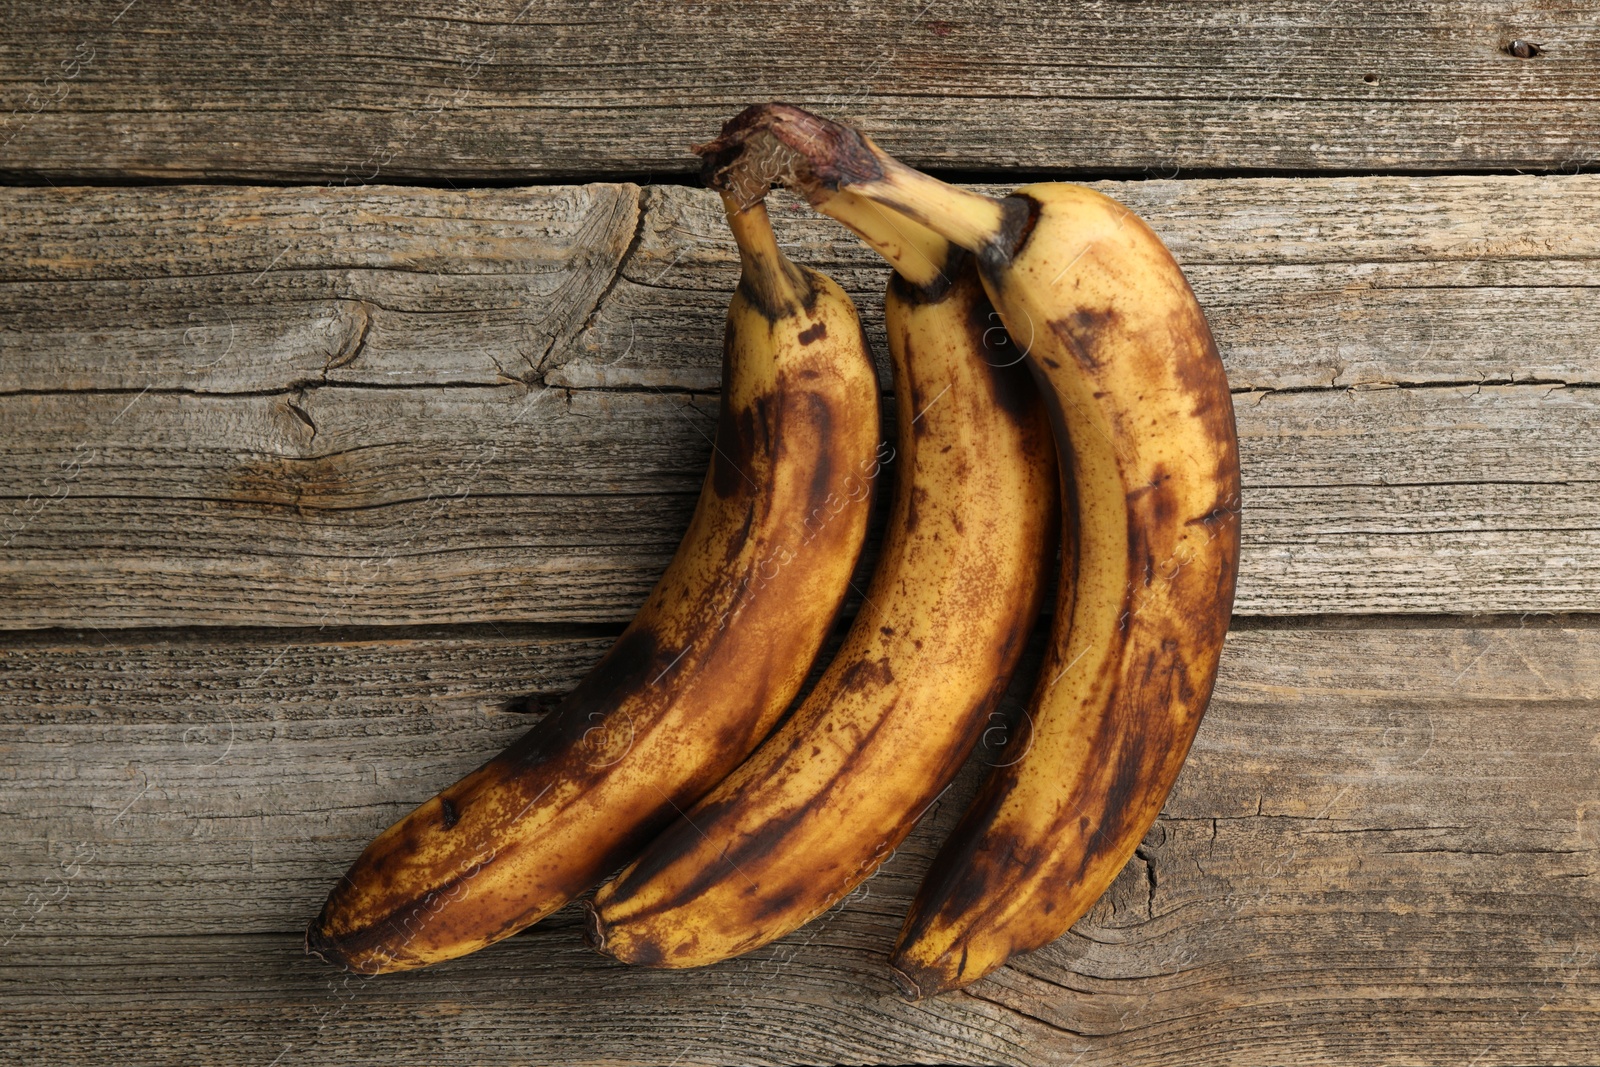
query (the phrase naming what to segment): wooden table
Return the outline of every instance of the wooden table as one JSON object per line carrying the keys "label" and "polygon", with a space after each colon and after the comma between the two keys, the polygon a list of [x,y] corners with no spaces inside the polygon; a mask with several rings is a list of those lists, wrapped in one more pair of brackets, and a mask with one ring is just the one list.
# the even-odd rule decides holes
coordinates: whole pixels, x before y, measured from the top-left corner
{"label": "wooden table", "polygon": [[[597,4],[571,0],[225,5],[16,1],[0,17],[0,272],[0,746],[0,1034],[10,1062],[232,1064],[895,1062],[1162,1064],[1593,1062],[1600,1053],[1600,217],[1600,30],[1591,5],[1483,2],[882,3],[830,17],[806,4]],[[301,955],[300,929],[369,837],[528,727],[528,694],[559,695],[606,649],[666,563],[690,512],[714,425],[721,323],[737,260],[686,148],[747,102],[774,97],[855,121],[906,160],[981,185],[1045,176],[1102,182],[1168,239],[1211,316],[1236,393],[1246,493],[1243,577],[1218,691],[1184,775],[1134,862],[1071,934],[961,993],[905,1004],[883,966],[912,888],[976,778],[969,772],[879,875],[826,917],[770,949],[696,973],[635,972],[584,950],[571,909],[503,945],[425,972],[362,981]],[[776,223],[793,256],[842,280],[880,340],[883,267],[837,228],[780,195]]]}

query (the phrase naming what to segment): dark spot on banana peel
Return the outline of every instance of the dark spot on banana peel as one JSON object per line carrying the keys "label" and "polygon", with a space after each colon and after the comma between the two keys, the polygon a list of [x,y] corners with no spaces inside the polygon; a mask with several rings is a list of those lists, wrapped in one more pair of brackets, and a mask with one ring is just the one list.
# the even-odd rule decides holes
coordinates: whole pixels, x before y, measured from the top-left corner
{"label": "dark spot on banana peel", "polygon": [[743,551],[748,539],[755,515],[755,507],[753,502],[745,510],[743,519],[738,529],[729,537],[724,561],[730,564],[735,562]]}
{"label": "dark spot on banana peel", "polygon": [[669,655],[659,647],[656,635],[647,625],[636,624],[628,628],[606,654],[548,716],[491,762],[516,767],[521,773],[569,749],[572,744],[581,743],[589,730],[602,726],[617,706],[617,694],[644,690],[680,650],[672,650]]}
{"label": "dark spot on banana peel", "polygon": [[798,334],[798,340],[803,345],[809,345],[827,336],[826,323],[818,321]]}
{"label": "dark spot on banana peel", "polygon": [[326,904],[322,911],[305,929],[304,946],[307,955],[314,955],[328,963],[339,966],[349,967],[339,943],[326,933],[328,909]]}
{"label": "dark spot on banana peel", "polygon": [[[834,469],[834,455],[828,448],[818,450],[809,489],[806,513],[809,521],[819,521],[825,524],[833,518],[832,504],[836,495],[833,491]],[[803,398],[806,420],[819,441],[830,441],[833,436],[833,412],[826,400],[817,394],[808,392]]]}
{"label": "dark spot on banana peel", "polygon": [[[675,893],[664,896],[645,909],[629,910],[626,922],[637,922],[659,913],[672,911],[687,904],[716,883],[730,876],[737,877],[745,860],[764,855],[781,846],[785,837],[812,815],[808,806],[800,805],[780,816],[769,820],[756,832],[744,837],[724,851],[718,859],[705,864]],[[692,811],[693,823],[682,817],[678,818],[651,843],[632,868],[610,886],[613,896],[601,906],[617,907],[629,902],[632,887],[647,884],[669,867],[695,852],[706,840],[702,831],[714,825],[735,801],[706,802]]]}
{"label": "dark spot on banana peel", "polygon": [[1022,252],[1035,229],[1042,210],[1040,202],[1026,194],[1018,193],[1007,197],[1002,202],[1001,242],[1009,247],[1009,255],[1013,259]]}
{"label": "dark spot on banana peel", "polygon": [[[909,911],[898,941],[901,945],[918,938],[942,916],[968,915],[984,901],[991,899],[1006,870],[1006,864],[986,844],[1011,774],[1011,768],[1001,767],[992,772],[971,805],[958,822],[926,875]],[[905,963],[897,959],[895,965],[905,967]]]}
{"label": "dark spot on banana peel", "polygon": [[366,975],[418,966],[403,950],[422,928],[431,926],[446,933],[455,925],[451,912],[438,910],[443,902],[451,899],[459,887],[475,875],[476,871],[456,872],[418,898],[411,898],[397,904],[379,918],[359,928],[334,934],[328,930],[328,905],[308,930],[306,941],[308,950],[328,961]]}
{"label": "dark spot on banana peel", "polygon": [[1175,265],[1173,271],[1188,298],[1175,303],[1169,311],[1166,325],[1174,350],[1185,355],[1170,364],[1180,387],[1195,401],[1191,414],[1201,422],[1211,439],[1230,448],[1236,441],[1234,413],[1225,369],[1218,353],[1207,320]]}
{"label": "dark spot on banana peel", "polygon": [[[721,405],[712,461],[712,484],[717,495],[725,499],[742,491],[749,483],[748,467],[757,450],[766,439],[765,412],[768,397],[762,396],[754,399],[751,405],[736,408],[725,396]],[[758,443],[758,428],[762,433]]]}
{"label": "dark spot on banana peel", "polygon": [[902,531],[907,534],[915,532],[920,524],[920,509],[928,501],[928,492],[925,487],[913,485],[910,489],[907,500],[907,507]]}
{"label": "dark spot on banana peel", "polygon": [[886,687],[894,681],[894,675],[888,657],[882,657],[874,661],[857,660],[849,665],[841,674],[839,680],[839,687],[842,692],[858,692],[871,686]]}
{"label": "dark spot on banana peel", "polygon": [[977,350],[983,353],[984,370],[990,382],[993,399],[1013,424],[1021,425],[1032,416],[1038,402],[1038,392],[1021,352],[1002,325],[997,314],[987,300],[978,300],[972,304],[965,324],[969,337]]}
{"label": "dark spot on banana peel", "polygon": [[[808,896],[806,885],[792,885],[786,891],[773,894],[765,899],[758,899],[749,916],[758,923],[780,917],[792,912],[803,896]],[[755,887],[747,887],[750,895],[756,895],[757,891]]]}
{"label": "dark spot on banana peel", "polygon": [[[1125,493],[1130,515],[1130,557],[1137,550],[1140,554],[1148,553],[1148,531],[1171,532],[1179,514],[1179,503],[1171,486],[1172,476],[1162,463],[1153,465],[1149,482]],[[1136,559],[1130,558],[1130,563],[1138,563]]]}
{"label": "dark spot on banana peel", "polygon": [[1198,722],[1192,717],[1174,718],[1173,709],[1196,707],[1200,694],[1191,686],[1184,651],[1194,640],[1187,635],[1168,634],[1146,649],[1139,682],[1120,695],[1104,717],[1092,743],[1093,750],[1115,753],[1114,771],[1096,798],[1094,782],[1085,782],[1084,795],[1069,796],[1067,806],[1100,815],[1095,833],[1085,839],[1076,877],[1081,880],[1098,859],[1132,848],[1135,830],[1142,837],[1150,803],[1160,803],[1153,790],[1169,783],[1168,765],[1183,760]]}
{"label": "dark spot on banana peel", "polygon": [[761,315],[771,325],[784,318],[795,316],[802,311],[813,311],[819,286],[816,273],[806,268],[784,260],[771,265],[771,269],[782,273],[799,299],[798,304],[785,297],[780,297],[742,275],[736,286],[736,294]]}
{"label": "dark spot on banana peel", "polygon": [[439,799],[442,825],[445,830],[452,829],[459,821],[460,816],[456,805],[449,799],[441,796]]}
{"label": "dark spot on banana peel", "polygon": [[759,313],[771,324],[784,315],[792,313],[793,309],[788,307],[773,307],[764,294],[751,284],[747,278],[741,276],[735,287],[736,297],[742,300]]}
{"label": "dark spot on banana peel", "polygon": [[633,944],[626,960],[627,963],[648,968],[659,968],[665,963],[665,955],[660,945],[647,941],[638,941]]}
{"label": "dark spot on banana peel", "polygon": [[[914,437],[920,438],[926,431],[926,427],[923,423],[923,418],[930,406],[931,402],[928,393],[914,380],[908,383],[907,394],[913,415],[910,428]],[[914,350],[907,353],[912,362],[916,357]],[[899,428],[903,437],[903,428]]]}
{"label": "dark spot on banana peel", "polygon": [[1076,873],[1071,880],[1082,881],[1093,864],[1104,855],[1118,851],[1139,816],[1144,792],[1148,791],[1151,775],[1158,769],[1145,763],[1146,735],[1138,729],[1113,732],[1107,740],[1116,742],[1116,733],[1122,733],[1122,743],[1115,748],[1115,770],[1101,797],[1073,797],[1099,816],[1094,833],[1085,838]]}
{"label": "dark spot on banana peel", "polygon": [[1034,230],[1040,211],[1040,203],[1024,194],[1014,194],[1001,200],[1001,220],[999,229],[990,240],[978,253],[979,269],[996,289],[1005,287],[1008,275],[1007,269],[1026,245]]}
{"label": "dark spot on banana peel", "polygon": [[1219,500],[1210,511],[1187,521],[1186,525],[1201,525],[1213,530],[1224,528],[1229,524],[1237,521],[1241,513],[1241,507],[1236,494],[1227,499]]}
{"label": "dark spot on banana peel", "polygon": [[814,312],[818,293],[824,289],[828,280],[825,276],[805,266],[789,263],[788,265],[798,273],[801,302],[801,310],[809,313]]}
{"label": "dark spot on banana peel", "polygon": [[1086,370],[1095,371],[1103,364],[1099,351],[1108,333],[1117,328],[1118,313],[1115,308],[1096,309],[1085,308],[1079,309],[1060,319],[1049,320],[1048,327],[1064,344]]}
{"label": "dark spot on banana peel", "polygon": [[[685,906],[715,884],[729,877],[742,877],[745,868],[755,866],[754,859],[784,850],[786,839],[815,814],[809,805],[801,804],[774,817],[726,848],[715,861],[707,862],[676,892],[662,897],[646,908],[628,911],[627,922],[634,922]],[[668,868],[698,850],[708,838],[717,836],[713,828],[738,807],[739,797],[704,800],[686,815],[677,818],[653,840],[631,868],[609,886],[613,897],[603,905],[613,907],[628,903],[634,887],[648,884]],[[839,780],[849,779],[860,756],[869,749],[878,732],[893,716],[885,716],[858,738],[853,751],[835,772]],[[791,746],[805,741],[801,734],[790,739]]]}
{"label": "dark spot on banana peel", "polygon": [[[751,735],[760,723],[753,721],[738,720],[725,723],[716,735],[716,746],[719,751],[730,752],[737,751],[744,752],[753,751],[760,739]],[[765,706],[768,690],[768,683],[763,682],[760,686],[753,688],[749,697],[750,706]]]}

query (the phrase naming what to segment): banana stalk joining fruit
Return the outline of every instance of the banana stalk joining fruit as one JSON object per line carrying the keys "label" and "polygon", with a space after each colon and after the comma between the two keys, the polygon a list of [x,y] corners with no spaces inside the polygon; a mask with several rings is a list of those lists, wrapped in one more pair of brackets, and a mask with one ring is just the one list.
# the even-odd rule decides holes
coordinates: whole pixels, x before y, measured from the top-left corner
{"label": "banana stalk joining fruit", "polygon": [[593,946],[628,963],[667,967],[705,965],[764,945],[820,915],[875,871],[955,776],[1004,691],[1041,604],[1044,560],[1056,526],[1054,445],[1043,408],[1017,352],[1008,347],[981,287],[972,257],[916,224],[899,222],[864,202],[856,227],[897,266],[885,301],[898,421],[897,476],[893,506],[878,567],[843,646],[803,705],[752,757],[654,841],[634,863],[599,891],[589,909],[588,938]]}
{"label": "banana stalk joining fruit", "polygon": [[1238,564],[1240,497],[1236,431],[1226,377],[1202,312],[1175,261],[1153,232],[1124,205],[1085,187],[1059,183],[1032,185],[1000,201],[956,188],[900,164],[858,132],[785,105],[759,105],[727,124],[707,168],[736,188],[748,152],[818,208],[851,222],[840,195],[846,192],[906,222],[924,226],[975,254],[984,288],[1043,389],[1057,441],[1063,477],[1063,565],[1051,640],[1023,728],[1015,738],[1026,754],[996,770],[937,858],[912,907],[891,962],[906,992],[915,997],[963,986],[1064,933],[1107,888],[1157,816],[1188,751],[1210,695],[1230,615]]}
{"label": "banana stalk joining fruit", "polygon": [[400,970],[457,957],[509,936],[558,909],[635,855],[654,833],[723,778],[764,738],[797,693],[842,603],[864,538],[874,484],[882,465],[876,376],[854,306],[833,281],[789,262],[778,249],[762,204],[729,203],[729,221],[738,245],[743,274],[728,312],[720,415],[713,456],[691,524],[667,570],[616,644],[556,709],[505,751],[377,836],[340,881],[306,935],[307,950],[366,974]]}

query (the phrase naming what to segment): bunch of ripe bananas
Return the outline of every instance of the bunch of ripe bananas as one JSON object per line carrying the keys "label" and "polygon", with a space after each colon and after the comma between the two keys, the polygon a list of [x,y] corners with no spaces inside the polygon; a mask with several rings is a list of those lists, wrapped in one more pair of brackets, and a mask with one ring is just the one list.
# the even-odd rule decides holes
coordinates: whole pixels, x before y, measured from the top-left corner
{"label": "bunch of ripe bananas", "polygon": [[[1239,468],[1228,384],[1203,314],[1167,248],[1126,206],[1081,186],[1038,183],[999,200],[953,187],[899,163],[858,132],[784,104],[750,107],[700,151],[709,183],[722,193],[743,269],[728,315],[715,454],[686,537],[638,616],[576,690],[522,739],[377,837],[334,889],[307,934],[308,950],[367,974],[408,969],[463,955],[521,931],[618,872],[585,904],[590,945],[624,962],[659,967],[703,966],[764,945],[818,916],[875,871],[958,772],[1006,687],[1038,611],[1059,539],[1061,568],[1048,647],[1021,729],[927,873],[892,954],[893,976],[913,998],[961,987],[1063,934],[1107,888],[1161,810],[1208,702],[1230,616],[1239,550]],[[777,246],[761,198],[777,181],[852,230],[893,265],[885,311],[898,419],[894,446],[880,445],[877,380],[854,307],[834,281],[789,261]],[[865,535],[874,483],[892,461],[896,483],[881,559],[842,647],[805,700],[781,723],[844,600]]]}

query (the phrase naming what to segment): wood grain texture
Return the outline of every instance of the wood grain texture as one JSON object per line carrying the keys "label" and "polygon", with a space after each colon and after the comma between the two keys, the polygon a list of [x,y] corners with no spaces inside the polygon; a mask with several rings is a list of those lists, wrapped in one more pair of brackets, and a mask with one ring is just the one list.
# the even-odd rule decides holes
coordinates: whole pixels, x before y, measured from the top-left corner
{"label": "wood grain texture", "polygon": [[[392,4],[145,4],[84,0],[45,8],[10,0],[0,41],[0,168],[30,177],[237,177],[362,183],[399,178],[518,179],[691,171],[688,149],[748,102],[785,99],[857,122],[908,163],[976,171],[1212,168],[1433,170],[1594,165],[1592,106],[1600,84],[1599,30],[1585,4],[1443,0],[1330,6],[1322,0],[1038,4],[902,1],[819,12],[802,2],[593,4],[590,0],[414,0]],[[1543,53],[1523,60],[1505,49],[1516,38],[1537,43]]]}
{"label": "wood grain texture", "polygon": [[570,911],[499,947],[428,971],[362,982],[300,957],[295,932],[370,833],[495,750],[529,721],[499,710],[508,696],[565,689],[609,638],[522,630],[12,634],[0,655],[0,742],[12,759],[1,797],[7,868],[0,889],[0,1027],[9,1045],[54,1062],[96,1062],[137,1040],[147,1062],[269,1063],[278,1055],[329,1062],[758,1062],[1212,1063],[1581,1062],[1589,1055],[1600,983],[1600,779],[1595,772],[1600,630],[1536,626],[1469,630],[1385,628],[1235,631],[1230,637],[1214,702],[1167,810],[1110,892],[1068,936],[961,993],[910,1006],[894,997],[882,964],[916,880],[983,769],[975,764],[877,877],[821,921],[754,955],[697,972],[632,972],[583,949]]}
{"label": "wood grain texture", "polygon": [[[710,453],[723,313],[737,268],[712,196],[682,187],[595,186],[462,191],[197,188],[0,191],[6,259],[0,308],[0,585],[8,627],[627,620],[675,548]],[[1587,341],[1600,326],[1600,178],[1355,179],[1105,183],[1166,233],[1213,316],[1238,405],[1248,515],[1238,608],[1242,614],[1590,610],[1600,603],[1600,528],[1594,496],[1600,374]],[[884,270],[844,233],[787,200],[777,222],[794,255],[844,280],[879,334]]]}
{"label": "wood grain texture", "polygon": [[[1600,94],[1600,26],[1588,4],[1470,0],[926,4],[597,4],[589,0],[207,5],[0,0],[0,178],[37,188],[0,188],[0,953],[0,1043],[18,1063],[559,1063],[1472,1064],[1593,1062],[1600,1000],[1600,390],[1600,176],[1593,103]],[[919,876],[995,752],[983,752],[880,873],[819,922],[754,955],[694,973],[633,972],[583,949],[572,909],[495,948],[438,968],[366,982],[304,957],[298,930],[370,836],[511,740],[598,659],[663,568],[687,520],[711,448],[723,317],[737,262],[713,197],[650,179],[693,171],[688,149],[746,103],[776,97],[856,122],[907,162],[969,175],[1139,175],[1097,186],[1146,216],[1177,254],[1213,323],[1238,404],[1247,508],[1239,612],[1210,712],[1165,812],[1110,891],[1068,936],[961,993],[910,1006],[894,995],[883,962]],[[781,193],[773,202],[784,247],[850,290],[880,351],[883,266],[841,231]],[[117,186],[144,179],[316,183],[303,187]],[[454,185],[567,180],[586,185],[454,189]],[[1161,180],[1203,168],[1229,180]],[[1014,715],[1036,647],[1005,706]]]}

